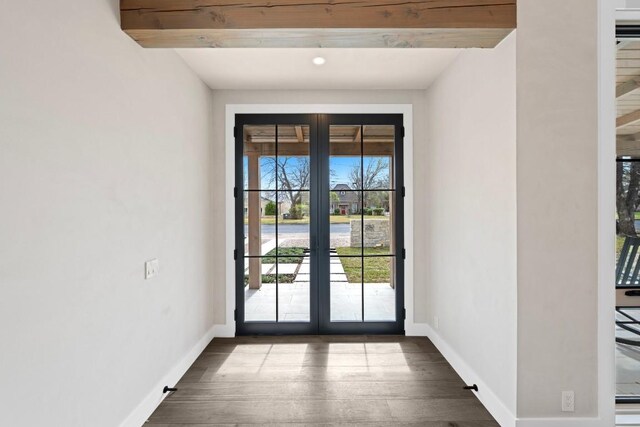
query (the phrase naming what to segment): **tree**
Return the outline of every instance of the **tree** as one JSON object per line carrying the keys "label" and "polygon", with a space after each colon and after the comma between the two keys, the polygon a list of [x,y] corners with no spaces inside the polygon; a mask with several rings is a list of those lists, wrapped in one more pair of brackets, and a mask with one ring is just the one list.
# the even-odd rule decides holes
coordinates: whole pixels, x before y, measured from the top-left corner
{"label": "tree", "polygon": [[357,189],[365,189],[388,188],[389,184],[389,179],[388,175],[389,167],[388,159],[386,158],[379,157],[369,161],[365,168],[363,164],[362,174],[359,164],[353,166],[350,172],[349,177],[351,181],[352,188]]}
{"label": "tree", "polygon": [[[353,166],[349,174],[349,178],[351,182],[352,188],[368,190],[375,189],[388,189],[390,185],[389,180],[389,162],[387,158],[383,157],[378,157],[371,160],[361,169],[359,164]],[[385,207],[381,205],[388,205],[388,193],[386,192],[373,192],[367,195],[367,201],[380,206],[375,207]],[[363,203],[362,199],[362,193],[356,192],[358,203],[362,210],[369,203]]]}
{"label": "tree", "polygon": [[635,215],[640,199],[640,163],[636,162],[617,162],[617,198],[616,203],[618,218],[617,228],[619,234],[634,236],[638,235],[635,228]]}
{"label": "tree", "polygon": [[302,206],[304,203],[303,196],[309,188],[310,180],[310,166],[308,157],[298,157],[278,156],[277,160],[271,159],[273,161],[265,162],[264,167],[265,176],[270,177],[267,183],[269,186],[278,188],[279,201],[288,201],[290,205],[289,215],[293,219],[301,219],[304,215],[304,210]]}
{"label": "tree", "polygon": [[276,206],[275,202],[271,201],[270,201],[266,204],[265,209],[265,213],[263,213],[267,216],[275,216],[276,214]]}
{"label": "tree", "polygon": [[338,195],[335,191],[331,191],[330,194],[330,204],[335,206],[334,210],[333,211],[334,214],[339,214],[340,211],[338,206],[340,201],[340,199]]}

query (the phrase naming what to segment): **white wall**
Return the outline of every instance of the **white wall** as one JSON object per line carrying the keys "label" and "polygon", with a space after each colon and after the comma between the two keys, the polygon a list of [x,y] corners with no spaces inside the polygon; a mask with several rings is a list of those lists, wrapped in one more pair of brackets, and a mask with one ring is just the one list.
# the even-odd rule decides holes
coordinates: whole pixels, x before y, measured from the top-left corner
{"label": "white wall", "polygon": [[[492,52],[465,52],[428,91],[426,104],[428,147],[428,211],[432,218],[425,239],[428,243],[428,306],[432,335],[448,352],[449,361],[461,368],[467,381],[479,380],[479,396],[503,425],[534,426],[613,426],[613,360],[614,182],[613,71],[613,22],[598,19],[598,7],[606,8],[603,1],[519,0],[517,38],[512,36]],[[566,390],[575,391],[575,412],[561,412],[561,393]],[[512,413],[500,419],[500,403]],[[494,396],[483,396],[483,385],[489,387]],[[512,66],[499,68],[501,58]],[[433,316],[440,318],[436,329]]]}
{"label": "white wall", "polygon": [[[600,260],[598,254],[598,143],[598,25],[596,0],[520,0],[518,5],[517,72],[517,183],[518,205],[518,418],[579,417],[595,418],[598,414],[598,266]],[[575,413],[561,413],[561,393],[565,390],[575,390]],[[605,220],[610,224],[610,257],[614,251],[613,238],[614,204]],[[613,269],[611,265],[608,287],[613,293]],[[612,309],[608,319],[613,330]],[[612,166],[615,160],[612,154],[608,160]],[[607,343],[613,353],[613,341]],[[611,33],[610,47],[615,41]],[[607,191],[615,191],[613,184]]]}
{"label": "white wall", "polygon": [[417,161],[427,173],[424,189],[427,199],[422,211],[428,222],[426,229],[416,236],[416,242],[423,241],[424,279],[429,286],[424,301],[427,308],[427,321],[433,331],[432,336],[446,345],[454,356],[469,367],[466,381],[481,384],[479,396],[499,420],[514,418],[516,411],[516,170],[515,55],[516,35],[513,33],[494,50],[465,50],[427,92],[425,109],[427,150]]}
{"label": "white wall", "polygon": [[[169,371],[205,336],[213,324],[212,254],[211,167],[211,93],[172,51],[143,50],[119,29],[117,0],[59,1],[12,0],[0,15],[0,330],[0,426],[118,426]],[[143,281],[143,262],[158,257],[161,272],[154,280]]]}

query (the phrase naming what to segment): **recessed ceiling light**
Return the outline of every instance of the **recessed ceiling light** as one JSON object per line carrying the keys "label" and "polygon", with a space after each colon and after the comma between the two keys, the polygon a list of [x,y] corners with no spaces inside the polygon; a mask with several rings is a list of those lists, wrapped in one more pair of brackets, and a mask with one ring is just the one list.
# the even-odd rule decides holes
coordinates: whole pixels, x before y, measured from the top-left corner
{"label": "recessed ceiling light", "polygon": [[316,65],[322,65],[326,63],[326,59],[323,57],[318,56],[318,57],[313,58],[312,62]]}

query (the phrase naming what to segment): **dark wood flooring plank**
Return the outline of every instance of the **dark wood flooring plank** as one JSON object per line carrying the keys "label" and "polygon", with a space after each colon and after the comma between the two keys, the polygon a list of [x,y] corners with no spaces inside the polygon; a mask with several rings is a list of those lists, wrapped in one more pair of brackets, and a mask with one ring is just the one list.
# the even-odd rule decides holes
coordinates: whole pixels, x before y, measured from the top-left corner
{"label": "dark wood flooring plank", "polygon": [[246,337],[213,340],[177,385],[178,391],[170,395],[156,410],[146,425],[150,427],[263,426],[284,425],[288,427],[307,425],[332,427],[347,426],[498,427],[496,423],[472,392],[463,390],[463,382],[430,341],[424,338],[391,336],[283,336],[279,337]]}
{"label": "dark wood flooring plank", "polygon": [[246,382],[217,382],[185,384],[179,390],[168,397],[166,401],[213,401],[246,399],[251,400],[270,400],[323,399],[327,400],[346,399],[392,399],[467,398],[474,399],[473,393],[462,388],[464,384],[460,381],[378,381],[362,382],[340,381],[294,381],[272,382],[248,381]]}
{"label": "dark wood flooring plank", "polygon": [[417,343],[418,345],[425,346],[433,345],[427,338],[421,337],[410,337],[394,335],[298,335],[294,336],[247,336],[231,338],[215,338],[210,345],[225,344],[241,345],[248,344],[290,344],[299,343],[303,344],[322,343]]}
{"label": "dark wood flooring plank", "polygon": [[410,422],[437,421],[441,420],[452,421],[480,420],[494,420],[478,400],[456,399],[415,399],[413,400],[387,400],[387,403],[390,408],[394,419],[399,421]]}
{"label": "dark wood flooring plank", "polygon": [[215,340],[206,348],[203,353],[248,353],[255,354],[304,353],[310,352],[319,353],[330,353],[334,354],[345,353],[374,353],[378,354],[391,353],[438,353],[437,349],[429,342],[422,343],[412,342],[362,342],[358,343],[350,342],[346,343],[342,342],[335,343],[323,342],[299,343],[280,343],[268,344],[263,342],[247,344],[222,343]]}
{"label": "dark wood flooring plank", "polygon": [[439,362],[416,367],[398,367],[394,369],[387,367],[346,367],[342,366],[334,367],[295,367],[279,366],[267,368],[256,367],[252,368],[244,367],[226,367],[209,369],[200,377],[200,382],[221,381],[289,381],[293,380],[308,381],[380,381],[389,380],[402,381],[425,380],[459,380],[457,373],[445,362]]}
{"label": "dark wood flooring plank", "polygon": [[266,353],[253,354],[249,353],[235,353],[231,354],[209,353],[203,354],[194,362],[193,367],[221,368],[244,367],[259,367],[264,368],[284,366],[289,367],[349,367],[353,366],[400,367],[420,366],[434,362],[444,362],[444,357],[438,353],[391,353],[379,354],[353,353],[343,354],[306,352],[308,353],[278,353],[274,354]]}
{"label": "dark wood flooring plank", "polygon": [[164,402],[152,416],[151,421],[160,419],[164,422],[195,423],[262,423],[323,423],[336,421],[352,423],[357,422],[376,422],[383,421],[394,422],[385,400],[306,400],[278,401],[246,401],[180,402]]}

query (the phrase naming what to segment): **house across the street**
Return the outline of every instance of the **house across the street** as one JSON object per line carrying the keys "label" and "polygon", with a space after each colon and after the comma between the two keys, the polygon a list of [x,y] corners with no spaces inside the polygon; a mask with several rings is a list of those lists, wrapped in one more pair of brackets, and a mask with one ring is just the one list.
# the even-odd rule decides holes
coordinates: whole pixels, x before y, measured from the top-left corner
{"label": "house across the street", "polygon": [[332,190],[332,191],[338,197],[332,196],[330,207],[331,213],[343,215],[358,213],[360,204],[358,197],[358,193],[354,191],[346,184],[336,184]]}

